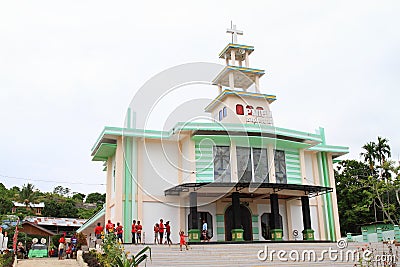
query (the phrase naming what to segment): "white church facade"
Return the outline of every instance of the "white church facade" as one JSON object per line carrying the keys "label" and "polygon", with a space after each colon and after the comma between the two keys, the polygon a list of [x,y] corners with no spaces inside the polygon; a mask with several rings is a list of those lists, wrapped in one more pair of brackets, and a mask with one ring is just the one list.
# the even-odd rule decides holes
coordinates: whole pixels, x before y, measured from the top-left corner
{"label": "white church facade", "polygon": [[168,131],[137,129],[130,118],[136,116],[146,116],[138,110],[128,109],[128,123],[124,128],[105,127],[92,149],[93,161],[104,161],[106,177],[106,203],[104,207],[105,221],[120,222],[124,227],[124,242],[131,242],[130,227],[133,220],[140,220],[148,243],[153,243],[153,225],[162,218],[170,221],[173,241],[177,241],[179,229],[189,233],[190,241],[199,241],[202,222],[206,220],[211,241],[322,240],[334,241],[340,238],[340,231],[333,165],[333,159],[349,152],[348,148],[327,144],[323,127],[312,133],[273,126],[270,107],[276,99],[275,95],[261,93],[260,80],[265,70],[250,68],[249,58],[255,47],[236,43],[236,35],[242,33],[234,27],[229,31],[235,38],[218,55],[227,64],[212,82],[218,89],[218,95],[203,109],[210,114],[211,122],[187,122],[179,121]]}

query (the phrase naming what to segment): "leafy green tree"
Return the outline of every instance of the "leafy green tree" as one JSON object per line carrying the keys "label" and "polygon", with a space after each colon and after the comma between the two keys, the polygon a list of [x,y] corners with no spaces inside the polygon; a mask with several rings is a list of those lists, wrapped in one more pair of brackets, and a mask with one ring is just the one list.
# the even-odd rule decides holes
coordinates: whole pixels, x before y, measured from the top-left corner
{"label": "leafy green tree", "polygon": [[8,198],[6,197],[2,194],[0,197],[0,215],[10,214],[12,209],[13,205],[12,201]]}
{"label": "leafy green tree", "polygon": [[70,193],[71,193],[71,189],[70,189],[66,187],[65,188],[62,186],[58,186],[53,189],[53,193],[56,194],[61,195],[59,196],[69,197]]}
{"label": "leafy green tree", "polygon": [[85,200],[86,195],[81,193],[74,192],[72,198],[73,199],[79,202],[83,202],[84,198]]}
{"label": "leafy green tree", "polygon": [[104,204],[106,199],[106,195],[105,194],[101,194],[97,192],[93,193],[88,194],[88,195],[85,202],[88,203]]}
{"label": "leafy green tree", "polygon": [[390,157],[391,157],[391,149],[389,145],[388,144],[388,139],[384,138],[378,136],[378,141],[376,144],[375,148],[375,152],[376,158],[380,165],[380,167],[382,167],[386,160]]}
{"label": "leafy green tree", "polygon": [[66,217],[77,218],[78,216],[78,209],[75,204],[75,203],[72,199],[68,199],[65,201],[60,203],[60,208],[59,213],[60,211],[60,217]]}
{"label": "leafy green tree", "polygon": [[344,160],[338,164],[335,171],[336,189],[338,202],[340,223],[341,227],[342,235],[344,235],[348,232],[353,233],[360,233],[360,225],[375,221],[374,206],[374,202],[375,196],[369,184],[368,174],[370,173],[369,165],[363,163],[355,160]]}
{"label": "leafy green tree", "polygon": [[25,186],[25,183],[21,189],[18,199],[21,202],[25,204],[27,209],[29,209],[30,205],[30,204],[37,203],[38,199],[38,193],[35,189],[34,185],[29,183],[28,182]]}
{"label": "leafy green tree", "polygon": [[369,142],[362,147],[363,150],[364,148],[364,152],[360,153],[360,154],[363,159],[365,163],[367,163],[371,172],[372,173],[373,173],[375,165],[376,153],[376,144],[373,142]]}

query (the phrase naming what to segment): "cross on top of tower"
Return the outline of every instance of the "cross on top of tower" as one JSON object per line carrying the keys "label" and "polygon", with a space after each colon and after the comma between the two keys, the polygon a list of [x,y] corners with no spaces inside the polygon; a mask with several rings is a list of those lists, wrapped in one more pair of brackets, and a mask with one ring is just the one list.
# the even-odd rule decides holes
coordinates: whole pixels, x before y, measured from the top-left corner
{"label": "cross on top of tower", "polygon": [[232,43],[237,43],[237,35],[243,35],[243,31],[236,29],[236,25],[233,25],[231,20],[231,28],[229,29],[227,29],[227,33],[233,34],[232,35]]}

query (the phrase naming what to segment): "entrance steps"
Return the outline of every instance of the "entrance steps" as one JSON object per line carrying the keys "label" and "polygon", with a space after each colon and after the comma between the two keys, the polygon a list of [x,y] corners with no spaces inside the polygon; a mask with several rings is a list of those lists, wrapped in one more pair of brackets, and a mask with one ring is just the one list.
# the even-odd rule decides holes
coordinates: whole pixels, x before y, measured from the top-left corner
{"label": "entrance steps", "polygon": [[[351,256],[351,251],[360,251],[360,256],[362,259],[363,248],[374,252],[366,255],[372,257],[376,255],[386,255],[390,253],[388,245],[380,243],[367,244],[363,243],[349,243],[345,249],[341,250],[338,248],[336,243],[320,243],[316,242],[288,243],[284,243],[258,243],[236,244],[209,244],[205,243],[201,244],[191,245],[189,250],[180,251],[179,245],[149,245],[152,250],[152,261],[147,260],[147,266],[167,267],[168,266],[193,266],[204,267],[215,266],[226,267],[237,266],[244,267],[251,266],[251,267],[272,266],[367,266],[364,259],[362,264]],[[273,254],[273,261],[269,258],[264,261],[258,258],[258,251],[268,249],[268,255],[273,250],[277,251],[281,250],[286,251],[286,255],[282,255],[287,261],[278,259],[277,252]],[[125,251],[129,251],[133,255],[140,251],[145,245],[138,245],[124,244]],[[400,256],[400,250],[397,252],[397,247],[392,245],[392,256],[386,256],[386,259]],[[308,253],[313,253],[309,251],[315,252],[315,258],[308,259]],[[296,257],[296,250],[299,255],[299,261],[293,261]],[[378,262],[374,265],[367,265],[370,266],[384,266]],[[330,249],[333,253],[330,258],[328,252]],[[306,254],[302,257],[304,250]],[[262,257],[266,254],[259,254]],[[290,252],[292,257],[288,257]],[[337,259],[335,261],[335,255],[337,255]],[[379,256],[380,261],[383,256]],[[333,251],[338,250],[337,254]]]}

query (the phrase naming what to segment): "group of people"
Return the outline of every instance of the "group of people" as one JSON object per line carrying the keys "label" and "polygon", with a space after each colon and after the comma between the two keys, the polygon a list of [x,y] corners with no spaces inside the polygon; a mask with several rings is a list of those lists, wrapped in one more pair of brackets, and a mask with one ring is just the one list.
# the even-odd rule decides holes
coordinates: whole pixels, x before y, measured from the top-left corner
{"label": "group of people", "polygon": [[[171,228],[170,221],[166,221],[165,224],[163,219],[160,219],[160,221],[154,225],[154,244],[165,244],[172,245],[171,236]],[[140,221],[133,220],[131,228],[132,239],[132,244],[142,244],[142,231],[143,227]],[[106,233],[115,233],[118,241],[122,243],[123,237],[123,227],[118,221],[117,225],[113,224],[110,219],[105,227]],[[202,241],[207,242],[210,240],[208,233],[208,226],[205,220],[203,220],[201,239]],[[101,223],[98,223],[96,228],[94,229],[95,235],[97,239],[101,239],[104,233],[104,229],[101,225]],[[188,247],[185,238],[189,237],[183,233],[185,232],[181,230],[179,233],[180,239],[180,245],[181,251],[183,244],[188,250]],[[164,239],[164,233],[165,235],[165,242]]]}
{"label": "group of people", "polygon": [[[113,233],[116,235],[118,242],[123,243],[123,232],[124,232],[122,224],[118,223],[117,221],[117,225],[113,224],[109,219],[105,227],[105,232],[108,234]],[[133,220],[132,225],[131,231],[132,235],[132,243],[134,244],[138,244],[142,243],[142,226],[139,221]],[[100,222],[98,222],[97,225],[94,230],[95,235],[96,239],[101,239],[103,234],[104,234],[104,229]]]}
{"label": "group of people", "polygon": [[170,222],[168,221],[164,223],[163,219],[160,219],[160,222],[155,224],[154,227],[154,244],[163,244],[164,233],[166,233],[166,238],[165,243],[169,245],[173,244],[172,243],[171,238],[170,240],[171,230]]}
{"label": "group of people", "polygon": [[141,244],[142,242],[142,226],[140,222],[140,221],[133,220],[132,226],[131,228],[132,240],[132,244]]}
{"label": "group of people", "polygon": [[[105,227],[106,233],[108,234],[113,233],[116,235],[118,242],[122,243],[123,241],[123,226],[118,222],[117,221],[117,225],[113,224],[110,219],[108,222]],[[99,222],[98,222],[96,228],[95,226],[94,233],[97,240],[103,239],[102,238],[103,233],[104,235],[104,227],[100,225],[102,224]]]}
{"label": "group of people", "polygon": [[71,237],[71,241],[67,243],[66,240],[66,233],[63,233],[59,240],[58,253],[58,259],[61,260],[63,259],[65,253],[67,259],[70,258],[74,258],[74,256],[73,256],[77,249],[77,238],[75,234]]}

